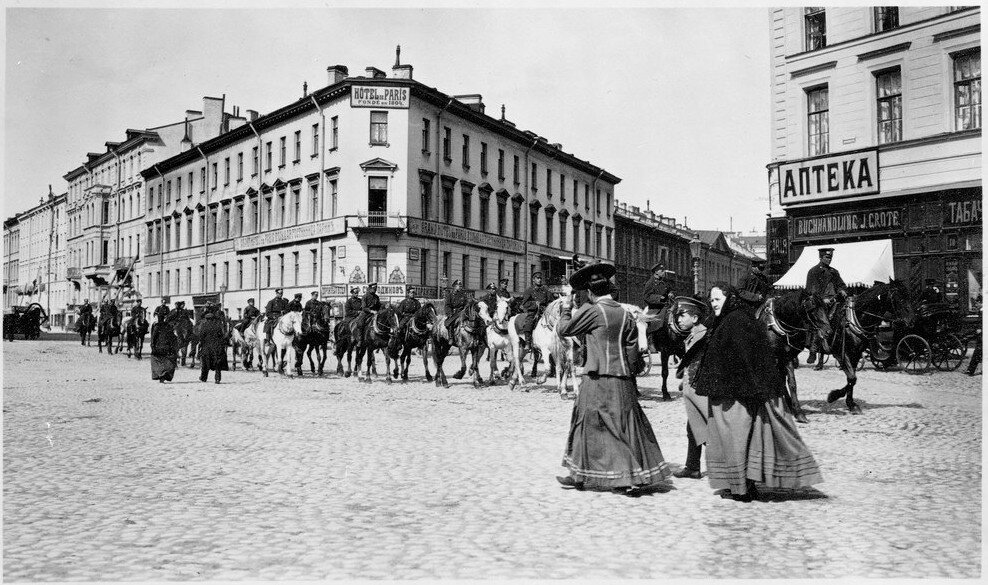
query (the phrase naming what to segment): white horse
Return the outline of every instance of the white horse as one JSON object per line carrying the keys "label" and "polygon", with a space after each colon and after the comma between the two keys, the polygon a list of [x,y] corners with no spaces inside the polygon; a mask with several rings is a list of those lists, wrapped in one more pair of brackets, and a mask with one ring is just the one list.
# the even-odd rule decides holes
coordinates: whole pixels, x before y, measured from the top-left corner
{"label": "white horse", "polygon": [[[489,315],[485,301],[478,302],[481,309],[480,315],[487,325],[487,338],[490,372],[489,384],[493,384],[496,377],[500,377],[506,375],[512,364],[512,360],[508,357],[514,354],[509,333],[509,304],[508,299],[498,296],[493,319]],[[497,362],[497,351],[502,351],[508,364],[504,372],[498,373]]]}
{"label": "white horse", "polygon": [[290,377],[294,377],[296,372],[296,358],[294,344],[296,336],[302,336],[302,311],[291,311],[280,317],[272,333],[272,340],[275,347],[276,355],[277,371]]}
{"label": "white horse", "polygon": [[[571,338],[560,337],[557,330],[563,305],[570,303],[569,296],[566,295],[549,303],[538,322],[532,334],[533,343],[541,351],[541,361],[546,373],[537,377],[537,384],[545,383],[549,369],[549,358],[551,355],[556,364],[557,389],[562,397],[566,398],[568,381],[573,375],[573,343]],[[514,372],[510,380],[510,389],[520,384],[523,388],[525,383],[522,367],[523,352],[515,323],[517,315],[509,321],[508,333],[511,341],[514,366]],[[537,364],[533,364],[533,370],[537,371]]]}
{"label": "white horse", "polygon": [[649,314],[643,309],[637,306],[625,303],[619,303],[628,314],[634,318],[638,335],[638,348],[643,358],[650,367],[652,362],[651,354],[648,347],[648,338],[647,331],[649,324],[659,318],[658,314]]}
{"label": "white horse", "polygon": [[[267,362],[270,361],[272,369],[278,367],[275,361],[274,348],[273,344],[266,341],[266,335],[264,331],[265,323],[264,314],[254,318],[250,325],[246,328],[243,343],[248,347],[247,351],[255,354],[258,361],[258,369],[262,371],[266,378],[268,375],[268,367]],[[234,334],[234,340],[239,333],[235,331]],[[246,359],[244,368],[248,367]]]}

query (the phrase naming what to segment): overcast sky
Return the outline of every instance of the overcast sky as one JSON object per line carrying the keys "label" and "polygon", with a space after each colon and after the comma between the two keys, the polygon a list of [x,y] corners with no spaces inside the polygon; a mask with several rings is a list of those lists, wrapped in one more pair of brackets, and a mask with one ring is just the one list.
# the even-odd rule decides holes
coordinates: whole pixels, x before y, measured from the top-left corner
{"label": "overcast sky", "polygon": [[312,91],[326,85],[326,66],[340,63],[359,76],[368,65],[390,71],[399,43],[402,63],[414,65],[414,79],[448,94],[482,93],[488,114],[498,117],[503,102],[508,119],[623,179],[616,189],[617,199],[675,217],[697,229],[719,229],[762,230],[768,206],[766,168],[769,158],[769,38],[767,8],[677,8],[335,9],[95,9],[7,8],[5,34],[4,217],[35,205],[51,183],[57,194],[68,188],[61,176],[83,163],[87,151],[102,152],[106,141],[123,141],[126,128],[146,128],[182,120],[185,109],[201,109],[201,97],[227,95],[227,104],[267,113],[300,97],[304,80]]}

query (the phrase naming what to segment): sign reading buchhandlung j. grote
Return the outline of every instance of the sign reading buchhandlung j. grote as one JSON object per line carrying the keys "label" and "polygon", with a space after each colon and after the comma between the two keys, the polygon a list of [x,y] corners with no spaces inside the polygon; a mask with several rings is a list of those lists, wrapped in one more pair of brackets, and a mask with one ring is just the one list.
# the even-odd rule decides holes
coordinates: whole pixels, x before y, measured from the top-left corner
{"label": "sign reading buchhandlung j. grote", "polygon": [[779,187],[780,205],[785,206],[796,204],[840,199],[879,193],[879,165],[877,148],[859,151],[822,156],[779,165]]}
{"label": "sign reading buchhandlung j. grote", "polygon": [[389,87],[354,85],[351,89],[351,107],[394,108],[408,109],[409,105],[410,88],[404,87]]}

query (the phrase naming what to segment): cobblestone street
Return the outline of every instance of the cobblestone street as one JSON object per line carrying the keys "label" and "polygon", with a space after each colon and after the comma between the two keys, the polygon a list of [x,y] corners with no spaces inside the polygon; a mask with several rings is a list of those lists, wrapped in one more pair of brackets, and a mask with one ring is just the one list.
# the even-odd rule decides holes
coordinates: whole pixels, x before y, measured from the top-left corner
{"label": "cobblestone street", "polygon": [[[223,385],[198,383],[198,371],[179,367],[174,384],[151,382],[149,362],[99,354],[74,342],[4,342],[4,580],[13,581],[261,580],[347,578],[501,578],[834,577],[979,577],[981,573],[982,379],[959,371],[916,376],[867,368],[860,373],[856,396],[865,413],[852,417],[841,403],[826,405],[826,392],[843,385],[843,376],[832,365],[821,373],[802,366],[796,374],[811,424],[798,427],[822,467],[825,483],[800,493],[768,492],[751,504],[718,498],[705,480],[673,479],[668,490],[638,498],[561,489],[557,482],[572,406],[546,387],[526,393],[500,386],[477,389],[454,379],[449,390],[421,383],[422,361],[413,359],[414,382],[359,384],[354,379],[262,377],[255,372],[225,372]],[[678,390],[672,403],[655,399],[661,380],[655,374],[642,380],[644,406],[667,460],[678,470],[686,458],[685,411]]]}

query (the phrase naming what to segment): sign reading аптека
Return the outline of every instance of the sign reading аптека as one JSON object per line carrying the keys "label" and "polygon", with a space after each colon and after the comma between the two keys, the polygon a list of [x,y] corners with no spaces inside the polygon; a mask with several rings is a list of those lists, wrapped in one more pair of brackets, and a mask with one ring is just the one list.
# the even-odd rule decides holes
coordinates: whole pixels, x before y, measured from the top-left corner
{"label": "sign reading \u0430\u043f\u0442\u0435\u043a\u0430", "polygon": [[780,204],[784,206],[801,203],[830,200],[872,194],[880,192],[879,175],[878,150],[869,150],[823,157],[783,164],[779,168],[779,184]]}

